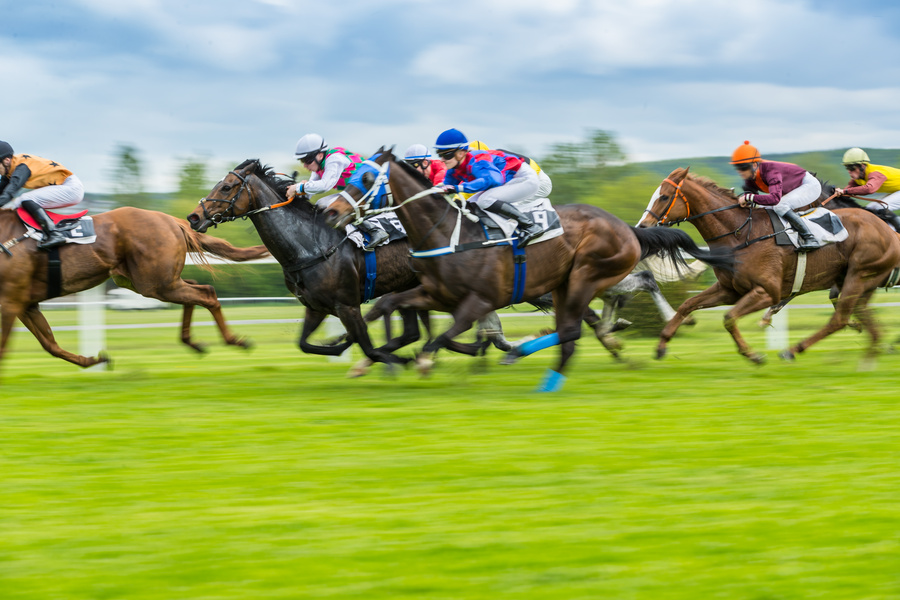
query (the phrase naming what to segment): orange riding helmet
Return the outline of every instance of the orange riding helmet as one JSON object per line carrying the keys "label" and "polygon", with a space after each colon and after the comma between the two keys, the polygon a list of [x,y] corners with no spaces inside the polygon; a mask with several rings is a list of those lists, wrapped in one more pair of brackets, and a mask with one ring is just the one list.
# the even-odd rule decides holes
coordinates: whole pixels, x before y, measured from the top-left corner
{"label": "orange riding helmet", "polygon": [[743,141],[745,142],[732,153],[731,164],[735,165],[757,163],[762,162],[761,156],[757,148],[751,145],[749,141]]}

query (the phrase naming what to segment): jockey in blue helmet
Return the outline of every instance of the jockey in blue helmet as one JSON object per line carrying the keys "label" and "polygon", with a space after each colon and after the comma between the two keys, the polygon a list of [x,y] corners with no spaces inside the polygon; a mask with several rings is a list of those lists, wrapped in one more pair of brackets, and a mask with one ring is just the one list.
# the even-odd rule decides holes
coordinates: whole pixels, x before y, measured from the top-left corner
{"label": "jockey in blue helmet", "polygon": [[480,207],[517,221],[520,229],[519,246],[523,247],[542,233],[542,228],[519,210],[514,203],[532,198],[537,192],[540,185],[537,174],[531,166],[521,158],[499,150],[470,150],[466,136],[458,129],[450,129],[440,133],[434,145],[438,155],[447,167],[444,183],[446,191],[473,194],[472,198]]}

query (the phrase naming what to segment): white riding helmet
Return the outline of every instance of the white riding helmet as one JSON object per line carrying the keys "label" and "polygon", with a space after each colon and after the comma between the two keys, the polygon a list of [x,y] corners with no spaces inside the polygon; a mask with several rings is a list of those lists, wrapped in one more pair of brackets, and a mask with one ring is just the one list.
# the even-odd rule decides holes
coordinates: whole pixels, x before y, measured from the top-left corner
{"label": "white riding helmet", "polygon": [[295,158],[300,160],[319,153],[327,149],[327,145],[321,135],[314,133],[303,135],[297,143],[295,151]]}
{"label": "white riding helmet", "polygon": [[431,160],[432,158],[426,146],[422,144],[414,144],[407,148],[404,154],[404,161]]}

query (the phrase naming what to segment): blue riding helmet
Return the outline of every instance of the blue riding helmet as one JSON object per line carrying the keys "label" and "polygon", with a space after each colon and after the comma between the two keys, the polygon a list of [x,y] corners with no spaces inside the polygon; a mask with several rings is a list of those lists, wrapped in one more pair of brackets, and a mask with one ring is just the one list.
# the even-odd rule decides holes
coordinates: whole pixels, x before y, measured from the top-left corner
{"label": "blue riding helmet", "polygon": [[468,149],[469,142],[464,134],[460,131],[456,129],[448,129],[440,134],[437,139],[435,144],[435,148],[439,156],[443,158],[452,155],[453,152],[460,149]]}

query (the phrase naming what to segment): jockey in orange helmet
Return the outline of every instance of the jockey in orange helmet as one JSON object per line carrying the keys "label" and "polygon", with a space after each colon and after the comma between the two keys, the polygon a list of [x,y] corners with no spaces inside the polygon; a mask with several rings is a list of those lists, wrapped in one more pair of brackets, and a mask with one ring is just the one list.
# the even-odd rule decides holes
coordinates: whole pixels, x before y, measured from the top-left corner
{"label": "jockey in orange helmet", "polygon": [[731,161],[744,181],[743,188],[746,192],[739,197],[739,204],[744,207],[756,205],[771,206],[774,212],[785,219],[798,233],[800,238],[798,250],[803,251],[814,249],[819,246],[806,223],[795,211],[816,201],[821,194],[821,184],[812,174],[795,164],[763,160],[758,150],[747,141],[733,152]]}

